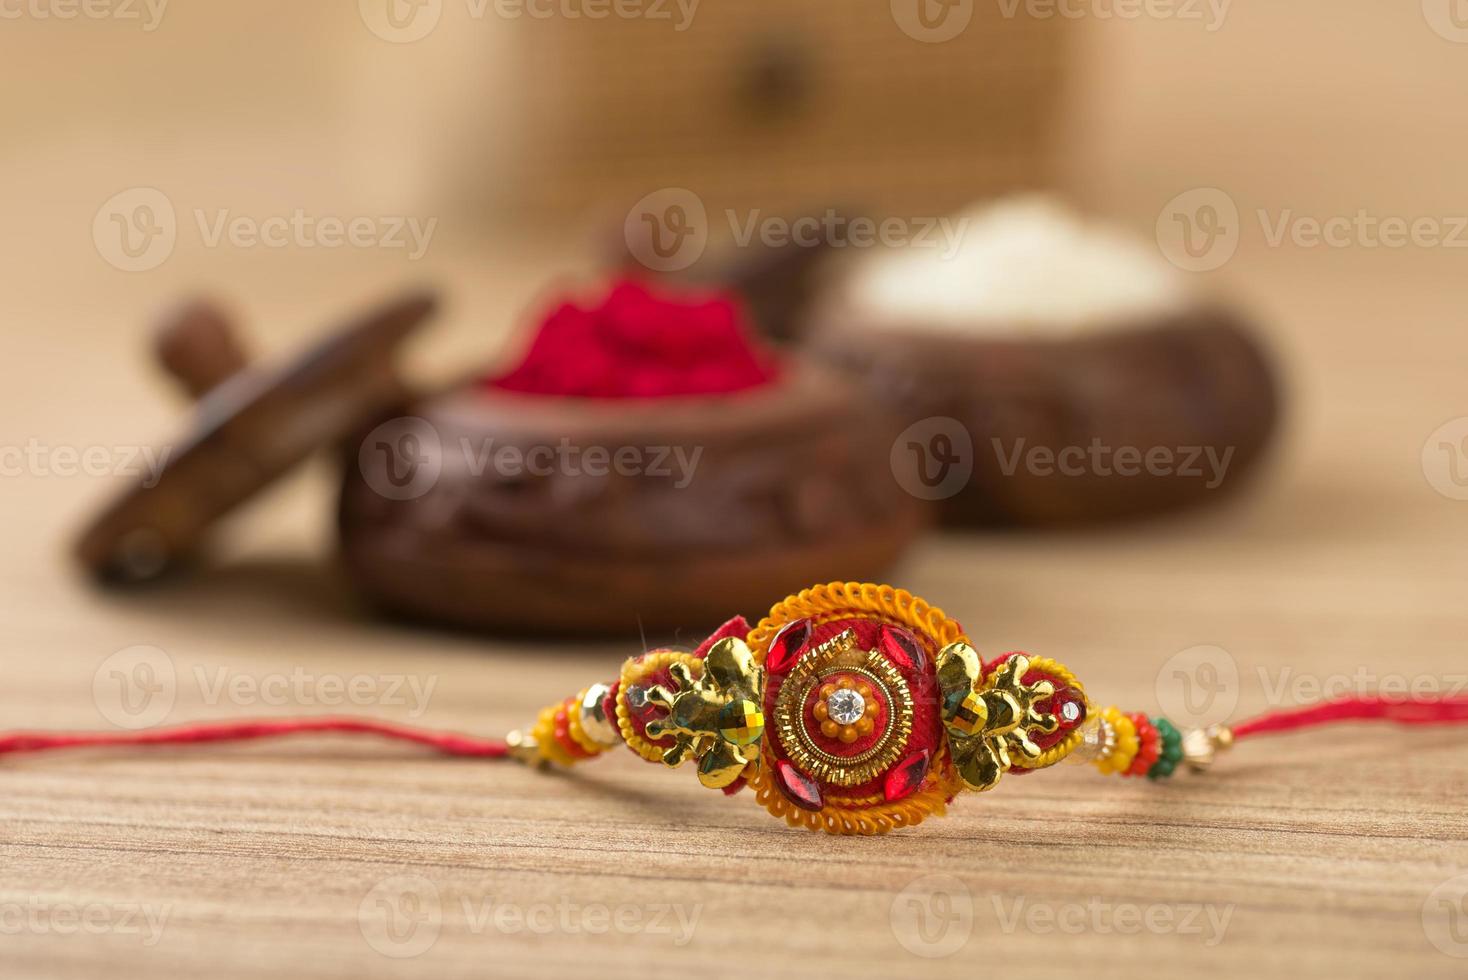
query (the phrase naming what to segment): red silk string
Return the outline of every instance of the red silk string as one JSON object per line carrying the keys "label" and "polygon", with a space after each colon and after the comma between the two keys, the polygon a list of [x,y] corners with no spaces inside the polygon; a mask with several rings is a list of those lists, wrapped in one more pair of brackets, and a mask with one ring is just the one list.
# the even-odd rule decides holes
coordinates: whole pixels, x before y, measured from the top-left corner
{"label": "red silk string", "polygon": [[1468,697],[1449,697],[1438,699],[1416,698],[1406,699],[1369,695],[1342,699],[1317,705],[1275,711],[1230,727],[1236,740],[1256,735],[1297,730],[1339,722],[1361,720],[1382,720],[1409,725],[1468,724]]}
{"label": "red silk string", "polygon": [[69,748],[174,745],[261,739],[295,734],[320,733],[372,734],[391,739],[421,744],[447,755],[502,759],[509,754],[509,747],[502,741],[418,728],[375,720],[340,717],[201,723],[135,732],[48,732],[0,734],[0,754],[44,751]]}
{"label": "red silk string", "polygon": [[[299,734],[367,734],[423,745],[445,755],[484,758],[505,758],[510,750],[504,741],[359,718],[322,717],[312,718],[199,723],[135,732],[20,732],[0,734],[0,755],[74,748],[107,747],[139,747],[253,740]],[[1235,740],[1265,734],[1293,731],[1346,721],[1381,720],[1407,725],[1468,724],[1468,696],[1433,699],[1404,699],[1363,695],[1306,707],[1275,711],[1231,727]]]}

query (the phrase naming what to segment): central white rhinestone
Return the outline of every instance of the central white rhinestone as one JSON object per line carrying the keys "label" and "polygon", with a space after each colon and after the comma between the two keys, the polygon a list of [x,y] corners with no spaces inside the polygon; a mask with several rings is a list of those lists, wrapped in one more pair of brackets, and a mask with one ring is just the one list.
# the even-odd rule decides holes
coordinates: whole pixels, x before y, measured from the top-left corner
{"label": "central white rhinestone", "polygon": [[865,703],[861,694],[852,689],[840,689],[830,694],[827,700],[828,716],[837,723],[844,725],[854,724],[865,715]]}

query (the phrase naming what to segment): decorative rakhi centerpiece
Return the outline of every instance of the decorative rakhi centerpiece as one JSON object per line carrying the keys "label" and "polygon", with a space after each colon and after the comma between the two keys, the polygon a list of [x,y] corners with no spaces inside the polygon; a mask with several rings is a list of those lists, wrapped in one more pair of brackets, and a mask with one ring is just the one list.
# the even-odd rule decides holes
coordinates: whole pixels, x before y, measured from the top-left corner
{"label": "decorative rakhi centerpiece", "polygon": [[1090,745],[1090,754],[1126,752],[1112,725],[1089,705],[1082,685],[1056,662],[1012,653],[984,665],[955,622],[907,592],[884,586],[840,583],[808,589],[779,603],[755,629],[734,618],[693,653],[662,650],[631,658],[614,684],[598,685],[543,713],[537,727],[512,739],[524,757],[567,764],[623,741],[646,760],[676,766],[693,759],[702,784],[732,794],[748,786],[769,811],[795,825],[837,833],[880,834],[939,813],[962,790],[987,791],[1007,772],[1048,767]]}

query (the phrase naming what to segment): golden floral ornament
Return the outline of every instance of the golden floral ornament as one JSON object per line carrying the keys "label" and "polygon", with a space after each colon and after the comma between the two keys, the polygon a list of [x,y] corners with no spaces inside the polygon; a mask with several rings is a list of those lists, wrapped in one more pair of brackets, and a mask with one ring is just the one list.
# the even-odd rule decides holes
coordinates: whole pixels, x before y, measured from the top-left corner
{"label": "golden floral ornament", "polygon": [[978,653],[965,642],[956,642],[944,648],[938,656],[938,680],[943,699],[943,717],[949,736],[953,761],[968,788],[978,791],[990,790],[1017,759],[1038,760],[1044,750],[1032,740],[1032,733],[1052,734],[1058,730],[1059,720],[1054,714],[1038,710],[1037,704],[1054,698],[1055,686],[1047,679],[1026,685],[1023,679],[1030,670],[1030,659],[1016,653],[985,677]]}
{"label": "golden floral ornament", "polygon": [[725,788],[738,781],[746,766],[758,757],[757,745],[764,733],[764,716],[759,702],[764,677],[745,641],[728,636],[712,645],[703,661],[702,675],[695,676],[693,668],[683,660],[672,663],[668,669],[674,686],[652,685],[645,691],[646,703],[666,709],[666,716],[646,724],[647,735],[656,740],[671,737],[674,743],[662,753],[662,762],[675,768],[691,757],[697,760],[699,781],[710,788]]}

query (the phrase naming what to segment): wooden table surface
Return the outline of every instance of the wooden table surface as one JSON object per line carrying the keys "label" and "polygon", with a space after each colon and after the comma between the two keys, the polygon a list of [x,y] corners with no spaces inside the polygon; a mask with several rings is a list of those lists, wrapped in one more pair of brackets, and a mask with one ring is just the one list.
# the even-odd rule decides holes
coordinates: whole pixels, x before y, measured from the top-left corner
{"label": "wooden table surface", "polygon": [[[173,751],[59,754],[0,763],[0,973],[7,977],[970,976],[1463,976],[1468,942],[1463,873],[1468,871],[1468,733],[1346,728],[1241,745],[1210,774],[1153,785],[1066,766],[957,803],[948,818],[881,839],[830,838],[784,827],[750,800],[701,791],[689,770],[671,774],[620,753],[568,775],[542,775],[508,764],[441,759],[368,740],[319,739]],[[1151,712],[1181,650],[1238,672],[1224,692],[1240,716],[1337,682],[1353,688],[1393,678],[1462,686],[1468,507],[1430,487],[1420,456],[1431,432],[1468,411],[1462,276],[1373,257],[1241,256],[1228,270],[1269,326],[1290,381],[1291,417],[1273,466],[1251,493],[1224,506],[1149,525],[1078,534],[931,536],[890,577],[960,617],[984,653],[1020,648],[1064,659],[1104,701]],[[423,631],[371,621],[329,571],[331,469],[315,465],[240,517],[209,570],[161,591],[104,595],[81,583],[63,555],[65,540],[112,482],[31,467],[5,476],[0,599],[5,627],[2,726],[107,728],[119,712],[117,676],[146,661],[170,702],[143,705],[166,721],[331,711],[334,687],[362,678],[357,712],[494,735],[530,720],[539,705],[610,673],[635,644],[541,645]],[[200,276],[186,255],[152,278],[87,271],[88,290],[24,274],[5,302],[3,444],[24,446],[129,447],[163,438],[179,411],[143,366],[144,313]],[[542,287],[544,269],[504,247],[442,254],[424,269],[451,287],[456,302],[438,339],[421,347],[425,372],[492,350],[492,328]],[[302,257],[258,257],[236,296],[272,353],[376,283],[401,273]]]}

